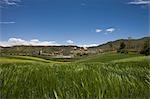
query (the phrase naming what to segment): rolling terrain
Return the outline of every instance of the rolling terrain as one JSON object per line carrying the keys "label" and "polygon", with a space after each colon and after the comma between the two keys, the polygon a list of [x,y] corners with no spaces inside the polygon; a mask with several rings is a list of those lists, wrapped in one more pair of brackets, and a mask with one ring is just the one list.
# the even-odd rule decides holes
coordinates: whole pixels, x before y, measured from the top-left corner
{"label": "rolling terrain", "polygon": [[[68,45],[64,46],[31,46],[19,45],[21,46],[17,45],[19,46],[5,47],[1,46],[0,49],[0,55],[22,55],[31,56],[42,57],[46,59],[50,59],[49,55],[50,56],[55,55],[59,55],[61,54],[66,55],[75,54],[80,55],[80,49],[81,51],[82,47]],[[131,51],[129,52],[134,52],[139,53],[139,52],[143,47],[145,42],[148,41],[148,42],[150,41],[150,37],[143,37],[145,38],[135,39],[122,39],[114,41],[109,42],[98,46],[92,47],[88,47],[88,50],[85,56],[87,55],[91,56],[90,55],[96,54],[96,55],[100,53],[100,51],[104,52],[115,51],[119,48],[121,42],[124,42],[126,45],[126,50]],[[43,54],[40,53],[41,50]]]}
{"label": "rolling terrain", "polygon": [[[148,46],[144,47],[144,43],[150,39],[149,37],[144,37],[146,38],[125,40],[123,39],[107,43],[99,46],[86,48],[82,47],[74,46],[26,46],[0,47],[0,98],[5,99],[39,99],[43,98],[50,99],[142,99],[149,99],[150,97],[149,92],[150,94],[150,55],[145,56],[139,53],[141,49],[146,48],[145,52],[149,51]],[[119,48],[122,41],[126,45],[124,50],[127,50],[123,53],[116,53]]]}
{"label": "rolling terrain", "polygon": [[8,98],[6,99],[15,98],[26,98],[30,99],[31,98],[35,99],[39,98],[62,99],[107,99],[109,98],[114,99],[118,99],[122,98],[127,99],[132,98],[130,99],[135,99],[141,98],[146,99],[150,98],[150,69],[149,64],[150,56],[145,56],[134,54],[125,54],[109,53],[104,54],[100,54],[95,57],[90,57],[75,61],[76,62],[59,62],[55,61],[47,60],[40,58],[25,56],[6,56],[1,57],[0,64],[0,86],[1,98]]}
{"label": "rolling terrain", "polygon": [[115,41],[111,41],[101,45],[95,47],[91,47],[91,49],[95,50],[93,49],[103,49],[105,51],[109,51],[114,50],[119,48],[121,42],[124,42],[126,44],[126,48],[128,51],[135,52],[139,52],[142,48],[143,47],[145,42],[148,41],[149,44],[150,42],[150,37],[142,37],[144,38],[136,39],[131,38],[127,39],[120,39]]}

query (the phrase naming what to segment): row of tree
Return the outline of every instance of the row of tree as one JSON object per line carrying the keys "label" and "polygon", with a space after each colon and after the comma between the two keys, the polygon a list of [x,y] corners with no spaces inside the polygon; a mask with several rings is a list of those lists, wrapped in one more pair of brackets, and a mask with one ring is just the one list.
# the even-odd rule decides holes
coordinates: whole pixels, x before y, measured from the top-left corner
{"label": "row of tree", "polygon": [[[140,50],[140,54],[149,55],[150,55],[150,44],[148,40],[146,41],[145,41],[142,49]],[[119,53],[128,53],[127,48],[126,50],[126,45],[123,41],[122,43],[121,41],[119,49],[116,51]]]}

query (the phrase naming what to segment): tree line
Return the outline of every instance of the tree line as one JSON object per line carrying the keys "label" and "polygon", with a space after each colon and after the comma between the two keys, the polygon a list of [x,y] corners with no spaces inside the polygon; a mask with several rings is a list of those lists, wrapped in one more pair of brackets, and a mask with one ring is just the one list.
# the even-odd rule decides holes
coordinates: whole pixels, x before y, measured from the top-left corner
{"label": "tree line", "polygon": [[[144,44],[139,53],[147,56],[148,55],[150,55],[150,44],[149,40],[146,40],[144,43]],[[128,53],[127,46],[124,42],[121,42],[119,47],[117,51],[119,53]]]}

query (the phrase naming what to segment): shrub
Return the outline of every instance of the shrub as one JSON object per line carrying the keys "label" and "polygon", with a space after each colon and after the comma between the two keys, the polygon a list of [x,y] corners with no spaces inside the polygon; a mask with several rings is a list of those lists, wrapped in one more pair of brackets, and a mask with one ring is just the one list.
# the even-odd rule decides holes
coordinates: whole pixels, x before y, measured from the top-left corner
{"label": "shrub", "polygon": [[121,42],[120,45],[119,49],[116,51],[119,53],[128,53],[128,51],[124,48],[126,48],[126,44],[123,42]]}
{"label": "shrub", "polygon": [[145,41],[144,45],[141,51],[140,50],[140,54],[149,55],[150,55],[150,47],[148,39],[147,41]]}

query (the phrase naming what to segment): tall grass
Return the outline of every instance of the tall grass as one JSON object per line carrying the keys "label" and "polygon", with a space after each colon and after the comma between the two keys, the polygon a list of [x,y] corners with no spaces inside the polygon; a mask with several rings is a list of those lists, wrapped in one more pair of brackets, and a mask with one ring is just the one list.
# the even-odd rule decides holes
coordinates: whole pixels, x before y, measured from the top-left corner
{"label": "tall grass", "polygon": [[138,98],[146,99],[150,98],[150,65],[146,62],[126,62],[124,63],[105,63],[107,64],[99,63],[78,63],[60,64],[56,64],[49,63],[51,64],[41,63],[28,63],[0,64],[0,79],[1,83],[0,88],[0,92],[1,98],[6,98],[10,99],[15,98],[26,98],[39,99],[43,98],[58,99],[109,99],[130,99],[128,98],[134,99]]}
{"label": "tall grass", "polygon": [[138,57],[142,55],[132,54],[123,54],[109,53],[104,53],[106,54],[95,55],[97,56],[85,58],[81,60],[78,61],[81,62],[91,62],[89,63],[94,62],[98,62],[107,63],[111,61],[117,60],[126,59],[134,57]]}

